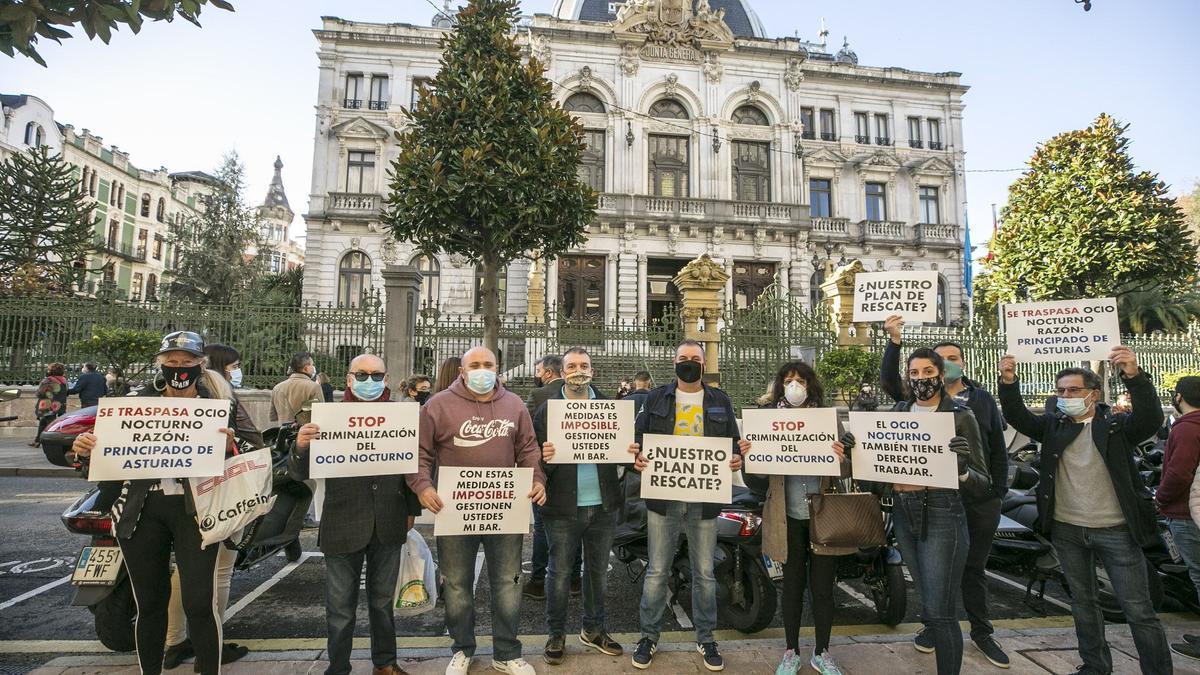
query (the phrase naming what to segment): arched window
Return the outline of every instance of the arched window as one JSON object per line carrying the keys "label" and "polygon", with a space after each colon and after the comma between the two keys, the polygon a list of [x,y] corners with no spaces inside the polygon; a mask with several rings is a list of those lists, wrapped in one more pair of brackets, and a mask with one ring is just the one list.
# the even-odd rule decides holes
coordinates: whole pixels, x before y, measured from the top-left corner
{"label": "arched window", "polygon": [[744,105],[739,107],[733,112],[732,121],[737,124],[768,126],[769,122],[767,115],[762,110],[755,106],[749,105]]}
{"label": "arched window", "polygon": [[816,270],[812,275],[810,279],[810,309],[815,311],[823,301],[825,296],[821,289],[821,285],[825,280],[825,269],[822,267]]}
{"label": "arched window", "polygon": [[651,105],[649,112],[650,116],[658,118],[688,120],[689,116],[685,107],[677,100],[669,98],[665,98],[657,101]]}
{"label": "arched window", "polygon": [[351,251],[343,256],[339,265],[338,275],[338,289],[337,302],[339,307],[359,307],[364,299],[365,293],[370,288],[372,264],[370,257],[366,253],[359,251]]}
{"label": "arched window", "polygon": [[141,217],[150,217],[150,209],[151,199],[150,195],[147,193],[142,195],[141,202]]}
{"label": "arched window", "polygon": [[410,265],[416,267],[422,276],[421,289],[421,303],[424,307],[437,308],[439,301],[440,264],[433,256],[417,255],[410,260]]}
{"label": "arched window", "polygon": [[156,218],[158,222],[164,222],[165,218],[165,198],[159,197],[157,205]]}
{"label": "arched window", "polygon": [[603,103],[598,97],[591,93],[587,92],[578,92],[567,98],[563,105],[563,109],[569,112],[590,113],[603,113],[606,111]]}
{"label": "arched window", "polygon": [[43,145],[44,135],[43,130],[41,126],[34,122],[30,122],[26,125],[24,143],[29,146],[36,147]]}

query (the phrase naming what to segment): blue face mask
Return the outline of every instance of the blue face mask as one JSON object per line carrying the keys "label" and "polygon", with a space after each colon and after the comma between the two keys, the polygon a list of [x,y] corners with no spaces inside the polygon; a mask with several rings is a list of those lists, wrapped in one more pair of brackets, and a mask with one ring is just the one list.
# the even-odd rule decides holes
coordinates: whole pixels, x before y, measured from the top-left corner
{"label": "blue face mask", "polygon": [[243,380],[243,374],[241,369],[237,368],[230,372],[230,383],[233,388],[241,388]]}
{"label": "blue face mask", "polygon": [[497,377],[497,373],[491,370],[482,368],[466,372],[466,384],[469,390],[478,395],[484,395],[490,392],[494,389]]}
{"label": "blue face mask", "polygon": [[962,379],[964,373],[962,367],[957,363],[949,361],[945,361],[944,366],[944,377],[946,381],[957,381]]}
{"label": "blue face mask", "polygon": [[369,378],[365,381],[352,380],[351,387],[355,397],[363,401],[372,401],[378,399],[382,394],[386,386],[384,381],[377,381]]}
{"label": "blue face mask", "polygon": [[1066,398],[1058,397],[1056,405],[1058,410],[1069,417],[1076,418],[1084,415],[1090,406],[1089,405],[1086,398]]}

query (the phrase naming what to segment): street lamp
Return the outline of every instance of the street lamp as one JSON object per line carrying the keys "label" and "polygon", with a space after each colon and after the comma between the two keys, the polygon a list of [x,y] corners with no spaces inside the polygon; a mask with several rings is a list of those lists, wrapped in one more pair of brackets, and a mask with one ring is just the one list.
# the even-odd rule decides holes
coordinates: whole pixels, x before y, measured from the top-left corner
{"label": "street lamp", "polygon": [[722,142],[719,136],[719,131],[716,126],[712,126],[712,134],[713,138],[712,142],[712,146],[714,154],[719,153],[721,148]]}
{"label": "street lamp", "polygon": [[634,134],[632,131],[631,122],[627,121],[627,131],[625,135],[625,140],[627,144],[627,147],[632,147],[635,140]]}

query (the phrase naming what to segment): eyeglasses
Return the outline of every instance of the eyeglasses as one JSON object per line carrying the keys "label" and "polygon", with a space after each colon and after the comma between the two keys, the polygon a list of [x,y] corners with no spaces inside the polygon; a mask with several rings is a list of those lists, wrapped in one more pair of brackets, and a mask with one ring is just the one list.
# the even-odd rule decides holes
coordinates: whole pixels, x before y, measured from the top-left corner
{"label": "eyeglasses", "polygon": [[384,380],[387,372],[374,372],[370,373],[361,371],[356,371],[350,373],[357,381],[364,382],[369,378],[376,382],[380,382]]}
{"label": "eyeglasses", "polygon": [[1093,389],[1086,387],[1068,387],[1066,388],[1056,388],[1055,391],[1058,396],[1076,397],[1085,392],[1091,391]]}

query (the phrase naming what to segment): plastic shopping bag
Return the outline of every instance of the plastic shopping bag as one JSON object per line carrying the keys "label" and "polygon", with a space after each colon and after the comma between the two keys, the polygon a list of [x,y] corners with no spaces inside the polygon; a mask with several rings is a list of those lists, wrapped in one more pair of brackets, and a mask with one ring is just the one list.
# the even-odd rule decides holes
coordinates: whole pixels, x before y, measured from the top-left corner
{"label": "plastic shopping bag", "polygon": [[409,531],[406,543],[402,546],[400,568],[394,601],[395,614],[401,616],[415,616],[433,609],[437,598],[436,568],[431,551],[421,534],[415,528]]}
{"label": "plastic shopping bag", "polygon": [[269,447],[229,457],[225,461],[225,472],[221,475],[209,478],[193,478],[188,481],[196,509],[196,518],[202,537],[202,547],[231,538],[240,538],[240,532],[259,518],[270,512],[276,498],[272,493],[272,457]]}

